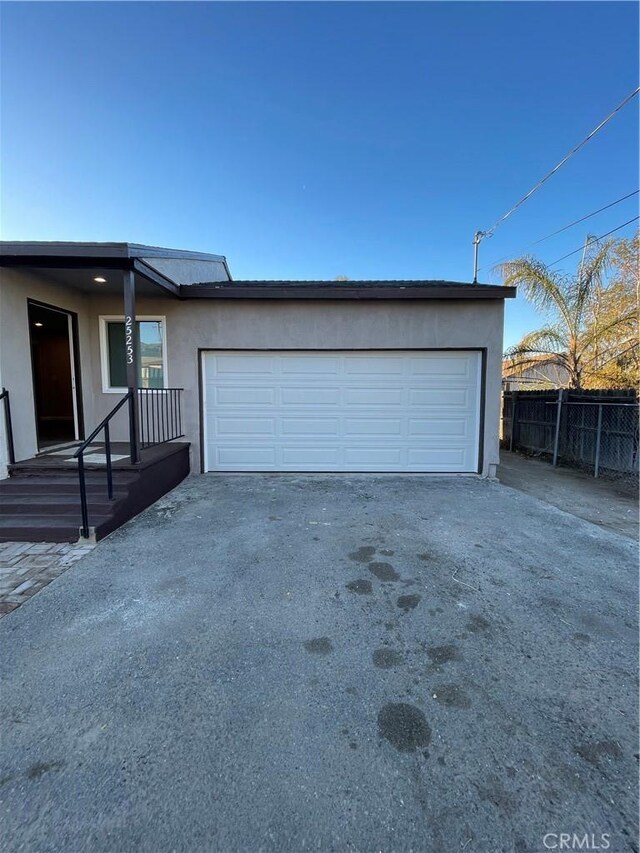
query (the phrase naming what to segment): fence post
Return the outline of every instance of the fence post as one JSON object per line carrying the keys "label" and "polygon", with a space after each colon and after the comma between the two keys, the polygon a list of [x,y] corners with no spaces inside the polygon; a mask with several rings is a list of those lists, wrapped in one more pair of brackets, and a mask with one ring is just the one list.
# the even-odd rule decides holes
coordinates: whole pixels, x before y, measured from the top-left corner
{"label": "fence post", "polygon": [[562,412],[562,405],[565,393],[565,389],[559,389],[558,395],[556,419],[553,454],[553,466],[556,467],[558,459],[561,418]]}
{"label": "fence post", "polygon": [[601,444],[602,422],[603,406],[601,402],[598,406],[598,413],[596,439],[594,468],[594,478],[598,478],[599,474],[600,454]]}
{"label": "fence post", "polygon": [[511,392],[512,405],[511,406],[511,426],[510,433],[509,450],[513,452],[514,443],[514,439],[516,424],[517,399],[518,395],[518,392],[519,391],[515,390]]}

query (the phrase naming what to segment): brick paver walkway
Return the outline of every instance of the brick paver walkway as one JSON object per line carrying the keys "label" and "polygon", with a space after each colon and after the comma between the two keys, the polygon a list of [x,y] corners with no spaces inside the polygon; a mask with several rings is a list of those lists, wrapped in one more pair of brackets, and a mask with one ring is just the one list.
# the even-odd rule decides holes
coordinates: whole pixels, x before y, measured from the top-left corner
{"label": "brick paver walkway", "polygon": [[88,544],[7,542],[0,544],[0,617],[15,609],[92,550],[94,545]]}

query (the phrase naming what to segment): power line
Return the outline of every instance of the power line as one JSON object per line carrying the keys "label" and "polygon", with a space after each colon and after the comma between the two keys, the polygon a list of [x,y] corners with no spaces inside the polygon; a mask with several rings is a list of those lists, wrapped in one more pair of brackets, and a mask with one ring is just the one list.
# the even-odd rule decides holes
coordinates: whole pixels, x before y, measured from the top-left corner
{"label": "power line", "polygon": [[506,220],[548,180],[578,151],[594,136],[640,91],[640,87],[637,87],[580,142],[549,172],[527,193],[486,231],[476,231],[473,242],[474,246],[474,273],[473,282],[477,284],[479,245],[484,238],[491,237],[502,222]]}
{"label": "power line", "polygon": [[[494,265],[498,264],[516,254],[519,254],[527,249],[563,232],[622,202],[638,194],[640,190],[636,190],[628,194],[560,228],[553,232],[526,245],[523,249],[516,253],[512,253],[499,259]],[[481,266],[478,271],[484,268]]]}
{"label": "power line", "polygon": [[489,237],[493,235],[498,226],[508,218],[572,157],[579,150],[600,130],[636,95],[640,92],[640,86],[630,94],[610,113],[579,143],[552,169],[527,193],[509,210],[487,231],[483,233],[483,236]]}
{"label": "power line", "polygon": [[604,206],[593,212],[588,214],[557,230],[529,244],[530,246],[539,244],[545,240],[557,235],[582,222],[610,208],[635,195],[638,195],[639,190],[636,190],[611,203]]}
{"label": "power line", "polygon": [[589,239],[584,246],[582,246],[575,250],[565,255],[553,262],[545,266],[552,267],[569,257],[583,250],[590,245],[603,239],[620,230],[628,225],[640,220],[640,216],[636,216],[619,226],[600,236]]}

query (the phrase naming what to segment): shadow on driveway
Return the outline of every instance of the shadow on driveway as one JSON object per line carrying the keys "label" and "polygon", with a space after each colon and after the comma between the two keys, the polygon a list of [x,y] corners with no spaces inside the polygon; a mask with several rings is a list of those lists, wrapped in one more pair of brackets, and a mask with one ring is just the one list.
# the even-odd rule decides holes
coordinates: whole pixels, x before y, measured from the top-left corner
{"label": "shadow on driveway", "polygon": [[612,851],[632,850],[637,828],[636,548],[633,542],[504,486],[472,478],[206,475],[193,477],[95,548],[92,553],[0,623],[3,669],[2,848],[7,851],[458,851],[541,851],[546,832],[609,833]]}

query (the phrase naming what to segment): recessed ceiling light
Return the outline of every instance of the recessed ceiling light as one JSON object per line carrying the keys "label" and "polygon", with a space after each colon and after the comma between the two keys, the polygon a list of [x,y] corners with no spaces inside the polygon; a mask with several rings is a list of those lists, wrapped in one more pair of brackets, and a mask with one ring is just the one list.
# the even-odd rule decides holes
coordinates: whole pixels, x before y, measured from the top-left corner
{"label": "recessed ceiling light", "polygon": [[37,327],[42,327],[43,325],[43,323],[41,322],[36,322],[33,324]]}
{"label": "recessed ceiling light", "polygon": [[94,280],[97,283],[106,283],[106,279],[103,277],[97,276],[99,277],[95,277]]}

